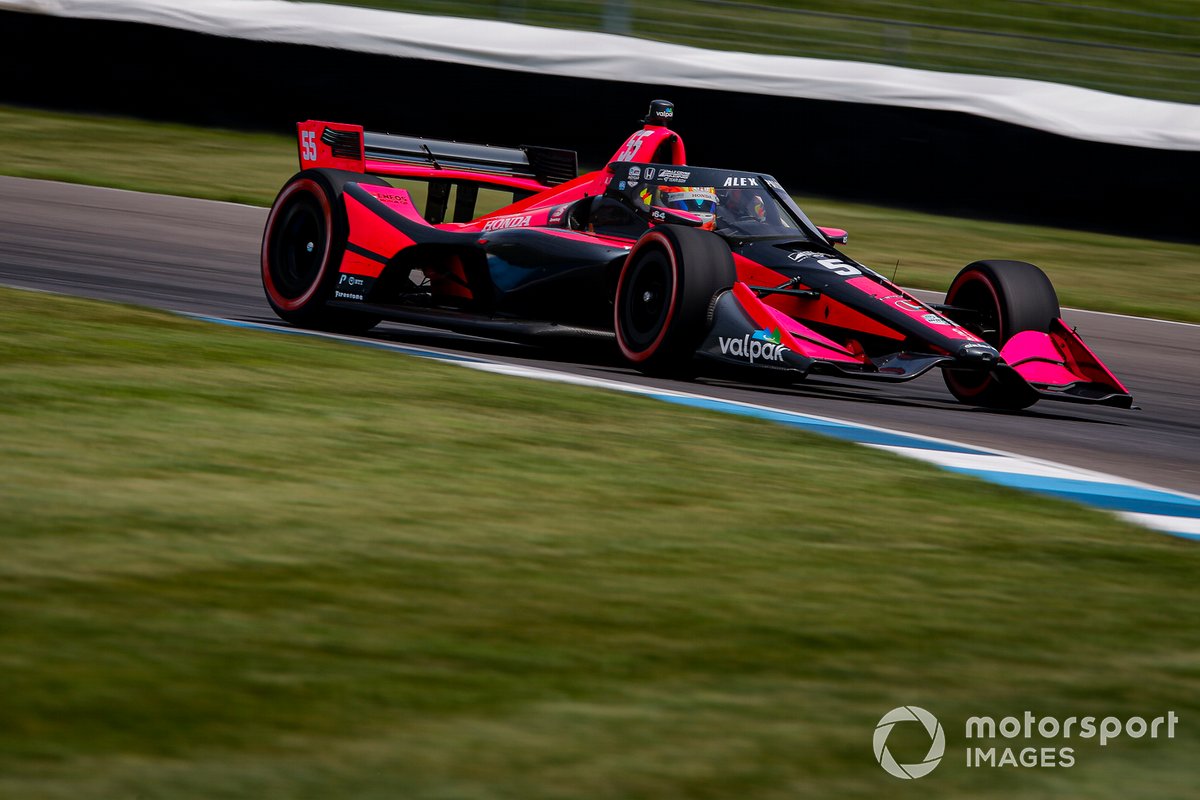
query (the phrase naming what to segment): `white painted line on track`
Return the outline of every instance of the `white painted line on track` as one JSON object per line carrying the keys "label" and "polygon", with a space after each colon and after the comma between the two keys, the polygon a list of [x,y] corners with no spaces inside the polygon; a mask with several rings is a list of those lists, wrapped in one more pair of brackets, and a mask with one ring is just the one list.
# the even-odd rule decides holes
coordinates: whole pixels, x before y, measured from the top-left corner
{"label": "white painted line on track", "polygon": [[1118,512],[1118,516],[1141,526],[1172,533],[1173,535],[1200,540],[1200,519],[1175,517],[1170,517],[1162,515],[1155,515],[1133,512]]}
{"label": "white painted line on track", "polygon": [[504,363],[478,357],[464,357],[427,348],[393,344],[369,339],[198,315],[186,315],[201,320],[236,327],[329,339],[447,362],[490,373],[590,387],[643,396],[680,405],[763,419],[918,459],[955,473],[969,475],[1003,486],[1072,501],[1104,510],[1141,526],[1186,539],[1200,540],[1200,497],[1110,475],[989,448],[838,419],[714,397],[697,392],[674,390],[564,372],[557,370]]}

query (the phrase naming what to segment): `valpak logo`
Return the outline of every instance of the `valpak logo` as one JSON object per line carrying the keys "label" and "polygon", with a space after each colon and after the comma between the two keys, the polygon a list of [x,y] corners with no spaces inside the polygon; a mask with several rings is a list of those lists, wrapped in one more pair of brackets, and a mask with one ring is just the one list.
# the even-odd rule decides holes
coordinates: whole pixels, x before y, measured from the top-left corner
{"label": "valpak logo", "polygon": [[760,361],[779,362],[783,360],[783,353],[787,351],[786,347],[780,344],[781,338],[781,333],[779,329],[772,331],[768,329],[761,329],[740,338],[717,337],[722,354],[746,359],[752,364]]}

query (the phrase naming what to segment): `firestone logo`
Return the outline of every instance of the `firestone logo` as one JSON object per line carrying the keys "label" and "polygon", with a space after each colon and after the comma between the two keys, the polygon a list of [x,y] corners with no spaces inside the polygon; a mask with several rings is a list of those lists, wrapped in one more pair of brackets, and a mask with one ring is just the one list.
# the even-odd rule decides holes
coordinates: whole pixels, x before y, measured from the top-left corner
{"label": "firestone logo", "polygon": [[[895,777],[908,780],[922,777],[930,773],[938,766],[945,752],[945,737],[943,729],[936,717],[925,709],[914,706],[897,707],[886,713],[880,720],[875,730],[873,741],[875,757],[882,768]],[[901,722],[918,722],[923,725],[931,740],[931,746],[922,762],[909,764],[901,764],[896,761],[886,746],[887,740],[894,726]]]}

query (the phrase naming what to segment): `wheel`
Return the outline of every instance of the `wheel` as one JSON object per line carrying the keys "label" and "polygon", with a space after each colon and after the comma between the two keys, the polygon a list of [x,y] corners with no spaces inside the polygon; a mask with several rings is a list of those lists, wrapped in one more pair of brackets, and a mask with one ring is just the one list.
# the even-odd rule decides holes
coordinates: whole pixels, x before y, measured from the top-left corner
{"label": "wheel", "polygon": [[358,173],[327,169],[312,169],[300,172],[286,183],[273,203],[265,226],[261,254],[261,277],[269,304],[279,317],[298,326],[353,333],[365,332],[379,323],[380,316],[326,307],[338,277],[338,268],[346,243],[348,228],[342,203],[342,188],[349,182],[389,186],[384,180]]}
{"label": "wheel", "polygon": [[[952,282],[946,297],[946,304],[971,310],[977,315],[978,324],[972,326],[983,339],[998,350],[1016,334],[1025,331],[1048,332],[1052,321],[1060,316],[1059,303],[1053,286],[1043,271],[1034,265],[1017,261],[995,260],[974,262],[962,269]],[[944,369],[943,374],[948,389],[962,403],[995,408],[1024,409],[1038,400],[1037,394],[1017,376],[1000,372]]]}
{"label": "wheel", "polygon": [[624,357],[643,372],[661,374],[681,371],[689,364],[707,329],[710,302],[716,293],[733,285],[736,273],[730,249],[723,239],[707,231],[662,224],[642,235],[622,266],[616,287],[614,327],[619,348]]}

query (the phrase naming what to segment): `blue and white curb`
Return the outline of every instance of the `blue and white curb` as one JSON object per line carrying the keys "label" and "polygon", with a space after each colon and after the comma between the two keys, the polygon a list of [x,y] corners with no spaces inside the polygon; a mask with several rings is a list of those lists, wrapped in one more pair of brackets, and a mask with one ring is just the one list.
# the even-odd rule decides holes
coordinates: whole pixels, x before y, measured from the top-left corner
{"label": "blue and white curb", "polygon": [[1109,475],[998,450],[815,415],[672,390],[507,363],[376,340],[198,315],[187,315],[200,320],[242,328],[337,340],[357,345],[446,362],[496,374],[599,388],[647,397],[679,405],[753,417],[861,444],[930,463],[951,472],[970,475],[997,484],[1076,502],[1108,511],[1136,524],[1186,539],[1200,540],[1200,497]]}

